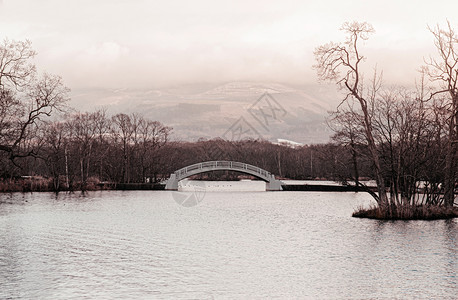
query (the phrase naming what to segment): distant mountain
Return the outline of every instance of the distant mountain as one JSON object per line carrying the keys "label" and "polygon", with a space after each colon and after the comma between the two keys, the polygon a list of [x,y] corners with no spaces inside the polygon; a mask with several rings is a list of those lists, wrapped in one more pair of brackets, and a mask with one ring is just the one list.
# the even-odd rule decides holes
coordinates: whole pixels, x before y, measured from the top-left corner
{"label": "distant mountain", "polygon": [[325,122],[328,112],[335,109],[341,98],[335,90],[335,86],[314,85],[298,87],[275,83],[231,82],[220,85],[205,85],[181,86],[158,90],[145,90],[123,89],[112,90],[104,89],[77,90],[72,93],[72,106],[84,111],[90,111],[102,107],[107,107],[109,114],[137,112],[174,128],[173,137],[178,140],[196,140],[200,138],[210,139],[219,137],[227,139],[256,138],[262,138],[272,141],[282,139],[304,144],[327,142],[332,133]]}

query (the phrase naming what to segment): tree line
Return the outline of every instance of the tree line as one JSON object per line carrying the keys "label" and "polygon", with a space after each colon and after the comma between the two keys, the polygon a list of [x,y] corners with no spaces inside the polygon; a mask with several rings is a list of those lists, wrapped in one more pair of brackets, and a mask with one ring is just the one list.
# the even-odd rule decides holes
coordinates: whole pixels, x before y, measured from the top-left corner
{"label": "tree line", "polygon": [[31,140],[24,139],[22,144],[31,145],[34,154],[19,160],[4,156],[1,172],[1,178],[17,178],[23,175],[32,176],[41,176],[51,179],[52,190],[85,190],[89,188],[94,188],[94,184],[104,181],[116,183],[151,182],[156,181],[159,170],[159,149],[168,143],[171,129],[159,122],[150,120],[138,114],[117,114],[108,118],[105,110],[99,110],[95,112],[77,112],[66,115],[62,120],[54,121],[44,121],[30,131]]}
{"label": "tree line", "polygon": [[[2,161],[0,177],[6,180],[16,180],[22,176],[38,176],[48,179],[48,189],[53,191],[94,189],[97,183],[159,183],[168,178],[171,173],[183,167],[199,162],[215,160],[227,160],[245,162],[267,170],[280,178],[289,179],[325,179],[346,182],[355,180],[351,167],[353,162],[350,150],[346,147],[333,143],[295,147],[285,144],[277,144],[264,140],[248,140],[232,141],[216,139],[193,142],[173,141],[169,139],[172,129],[156,121],[149,120],[137,114],[119,114],[109,117],[103,109],[92,113],[74,113],[66,116],[64,120],[48,122],[43,122],[34,134],[34,155],[12,161],[8,156],[2,156]],[[372,169],[368,161],[363,157],[358,157],[358,175],[369,180],[372,175]],[[206,179],[218,179],[237,180],[241,174],[230,172],[221,172],[204,175]]]}

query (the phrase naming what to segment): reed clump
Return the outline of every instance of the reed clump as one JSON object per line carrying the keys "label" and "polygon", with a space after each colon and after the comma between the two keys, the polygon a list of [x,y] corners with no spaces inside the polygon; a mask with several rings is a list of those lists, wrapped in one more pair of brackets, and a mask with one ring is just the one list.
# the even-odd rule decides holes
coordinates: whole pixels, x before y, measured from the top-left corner
{"label": "reed clump", "polygon": [[27,176],[29,177],[18,178],[4,179],[0,180],[0,192],[43,192],[48,191],[51,183],[50,179],[39,176]]}
{"label": "reed clump", "polygon": [[458,207],[454,206],[450,207],[439,205],[418,205],[404,204],[402,205],[390,205],[383,207],[374,205],[368,208],[359,207],[352,215],[353,217],[383,220],[428,220],[449,219],[458,217]]}
{"label": "reed clump", "polygon": [[90,177],[84,184],[79,181],[72,181],[68,186],[66,183],[64,178],[59,178],[59,180],[54,180],[51,178],[46,178],[39,176],[23,176],[21,177],[5,179],[0,179],[0,193],[5,192],[5,193],[18,192],[48,192],[71,191],[77,190],[86,191],[92,191],[112,188],[109,186],[104,186],[100,184],[100,180],[96,177]]}

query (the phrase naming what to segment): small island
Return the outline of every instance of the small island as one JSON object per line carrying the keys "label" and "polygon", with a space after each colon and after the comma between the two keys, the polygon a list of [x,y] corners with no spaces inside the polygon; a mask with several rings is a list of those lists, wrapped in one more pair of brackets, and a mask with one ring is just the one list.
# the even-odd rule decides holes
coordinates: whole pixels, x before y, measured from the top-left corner
{"label": "small island", "polygon": [[450,219],[458,217],[458,207],[434,206],[419,205],[417,206],[405,205],[407,206],[398,206],[394,207],[391,211],[388,209],[384,210],[377,207],[365,208],[361,208],[354,212],[352,216],[358,218],[363,218],[385,220],[429,220]]}
{"label": "small island", "polygon": [[455,218],[457,214],[455,203],[455,191],[457,187],[458,167],[458,50],[457,35],[448,21],[448,28],[430,28],[438,55],[428,59],[423,67],[415,90],[396,86],[384,87],[381,74],[376,68],[371,80],[366,80],[362,68],[366,58],[363,54],[362,45],[375,31],[371,24],[364,22],[347,22],[340,28],[346,35],[346,41],[339,43],[333,42],[317,47],[315,51],[316,63],[315,67],[321,80],[335,82],[344,94],[341,104],[333,114],[329,123],[335,132],[334,140],[350,148],[354,158],[354,175],[358,178],[358,157],[363,156],[371,163],[378,193],[374,195],[377,205],[372,208],[362,208],[355,212],[352,216],[388,220]]}

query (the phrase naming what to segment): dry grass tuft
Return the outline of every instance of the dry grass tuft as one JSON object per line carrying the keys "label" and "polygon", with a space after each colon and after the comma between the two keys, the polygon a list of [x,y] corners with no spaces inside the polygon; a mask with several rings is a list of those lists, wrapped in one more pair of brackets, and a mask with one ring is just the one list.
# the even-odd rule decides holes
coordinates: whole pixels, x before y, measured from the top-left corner
{"label": "dry grass tuft", "polygon": [[384,208],[376,206],[373,206],[369,208],[358,208],[352,215],[353,217],[362,218],[366,218],[384,220],[428,220],[449,219],[458,217],[458,207],[452,207],[425,205],[404,205],[400,206],[388,206]]}

